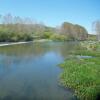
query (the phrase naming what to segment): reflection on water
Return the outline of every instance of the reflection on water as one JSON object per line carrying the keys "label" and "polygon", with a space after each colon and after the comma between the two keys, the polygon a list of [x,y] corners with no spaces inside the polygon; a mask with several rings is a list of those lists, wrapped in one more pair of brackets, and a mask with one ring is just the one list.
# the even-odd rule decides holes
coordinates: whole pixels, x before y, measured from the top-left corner
{"label": "reflection on water", "polygon": [[47,43],[35,43],[23,44],[11,46],[0,47],[0,100],[72,100],[73,97],[71,92],[65,89],[64,89],[58,85],[59,77],[58,77],[61,71],[61,69],[56,65],[63,61],[66,56],[67,58],[68,52],[68,51],[72,50],[75,47],[71,44],[73,43],[57,43],[49,42]]}

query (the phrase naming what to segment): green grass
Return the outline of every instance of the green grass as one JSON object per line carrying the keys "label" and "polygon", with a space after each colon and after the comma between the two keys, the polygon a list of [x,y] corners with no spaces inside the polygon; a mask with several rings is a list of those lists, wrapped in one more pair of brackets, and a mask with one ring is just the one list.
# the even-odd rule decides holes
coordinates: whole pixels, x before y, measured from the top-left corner
{"label": "green grass", "polygon": [[68,87],[74,90],[75,91],[75,95],[81,100],[96,100],[98,94],[100,94],[100,53],[97,49],[97,47],[95,51],[91,50],[90,51],[82,48],[81,46],[81,49],[76,51],[77,52],[73,52],[73,54],[84,55],[95,56],[91,58],[86,58],[82,59],[80,58],[74,57],[67,59],[61,64],[60,65],[62,69],[63,67],[63,73],[61,73],[60,78],[62,80],[60,80],[63,86]]}
{"label": "green grass", "polygon": [[72,51],[71,54],[76,55],[83,55],[96,57],[100,57],[100,52],[99,51],[95,51],[83,50],[78,50],[76,51]]}
{"label": "green grass", "polygon": [[80,42],[78,46],[76,46],[76,50],[74,50],[71,52],[70,53],[74,55],[85,55],[89,56],[100,57],[100,42],[88,41],[84,41],[86,42]]}

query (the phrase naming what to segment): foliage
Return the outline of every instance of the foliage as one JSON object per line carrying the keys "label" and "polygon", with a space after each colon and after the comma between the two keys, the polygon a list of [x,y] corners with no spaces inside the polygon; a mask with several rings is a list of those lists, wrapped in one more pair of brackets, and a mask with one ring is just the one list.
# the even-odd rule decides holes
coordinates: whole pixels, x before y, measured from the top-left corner
{"label": "foliage", "polygon": [[50,37],[55,33],[53,33],[49,31],[50,32],[44,32],[42,38],[49,39],[50,39]]}
{"label": "foliage", "polygon": [[88,34],[88,36],[87,40],[92,41],[96,41],[97,39],[96,40],[96,35]]}
{"label": "foliage", "polygon": [[0,29],[0,42],[11,42],[24,41],[29,41],[33,40],[33,36],[32,38],[31,34],[23,33],[14,33],[16,32],[12,33],[14,32],[4,31],[5,30],[1,31]]}
{"label": "foliage", "polygon": [[87,32],[85,28],[79,25],[75,25],[67,22],[64,22],[58,29],[57,27],[55,28],[46,26],[40,23],[34,23],[32,19],[31,21],[31,18],[22,18],[18,16],[13,16],[10,14],[8,14],[4,16],[3,15],[0,21],[1,22],[0,27],[0,41],[3,42],[7,41],[9,42],[26,41],[30,41],[34,39],[36,37],[37,39],[37,37],[41,39],[50,39],[58,41],[73,40],[85,40],[87,37]]}
{"label": "foliage", "polygon": [[67,39],[67,37],[66,36],[57,34],[52,34],[54,35],[51,35],[50,39],[51,39],[55,41],[66,41]]}

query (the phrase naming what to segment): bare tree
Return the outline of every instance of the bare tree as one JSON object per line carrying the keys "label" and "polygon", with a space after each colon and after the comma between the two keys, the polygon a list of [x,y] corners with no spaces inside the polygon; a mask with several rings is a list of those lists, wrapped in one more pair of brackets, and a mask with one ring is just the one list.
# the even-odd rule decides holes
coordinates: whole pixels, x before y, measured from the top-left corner
{"label": "bare tree", "polygon": [[8,24],[6,25],[11,24],[13,23],[13,16],[9,13],[4,16],[3,17],[3,24]]}
{"label": "bare tree", "polygon": [[92,26],[93,30],[97,36],[98,41],[100,41],[100,20],[96,20],[98,21],[93,22]]}
{"label": "bare tree", "polygon": [[0,13],[0,18],[1,20],[2,16]]}
{"label": "bare tree", "polygon": [[83,26],[77,25],[71,24],[73,23],[64,22],[61,27],[61,32],[70,39],[74,39],[75,41],[75,39],[80,40],[85,40],[87,37],[88,32],[86,30]]}

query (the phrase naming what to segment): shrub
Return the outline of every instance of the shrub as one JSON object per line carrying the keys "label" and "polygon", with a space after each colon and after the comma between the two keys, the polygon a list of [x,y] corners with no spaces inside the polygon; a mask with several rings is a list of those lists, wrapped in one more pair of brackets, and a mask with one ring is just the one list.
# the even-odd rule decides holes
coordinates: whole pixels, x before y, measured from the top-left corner
{"label": "shrub", "polygon": [[55,34],[54,34],[49,38],[55,41],[66,41],[67,39],[67,37],[63,35]]}

